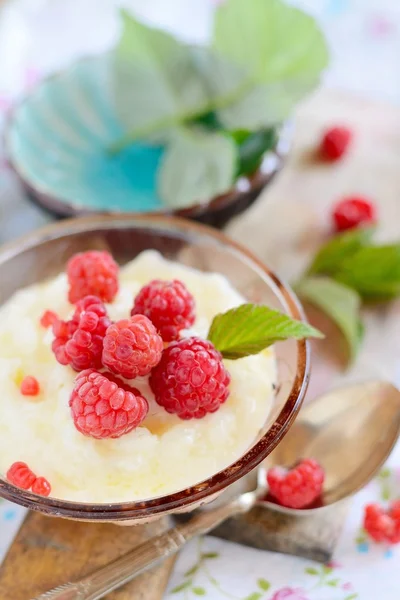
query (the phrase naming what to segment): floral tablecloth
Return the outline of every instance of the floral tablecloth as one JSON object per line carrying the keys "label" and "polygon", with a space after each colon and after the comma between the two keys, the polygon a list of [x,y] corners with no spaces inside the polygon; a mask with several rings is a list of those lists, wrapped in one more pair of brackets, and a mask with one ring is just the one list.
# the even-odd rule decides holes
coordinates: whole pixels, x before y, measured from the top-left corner
{"label": "floral tablecloth", "polygon": [[[187,600],[202,596],[216,600],[227,598],[234,600],[395,600],[400,597],[400,547],[392,548],[370,544],[360,529],[363,506],[370,501],[387,501],[400,496],[400,444],[375,480],[354,498],[352,508],[332,562],[324,566],[300,559],[247,548],[210,537],[191,543],[179,557],[169,587],[167,598]],[[66,64],[83,53],[100,51],[111,44],[117,30],[114,2],[106,0],[16,0],[0,8],[0,120],[16,96],[43,75]],[[400,103],[400,80],[397,60],[400,55],[400,3],[396,0],[298,0],[294,3],[306,8],[320,20],[326,32],[332,48],[332,66],[326,78],[326,84]],[[131,0],[124,2],[151,21],[156,21],[192,39],[200,40],[205,37],[213,8],[217,0],[155,0]],[[1,158],[0,153],[0,243],[46,222],[51,218],[29,203]],[[24,509],[0,500],[0,560],[5,553],[24,515]],[[391,377],[400,385],[400,368]],[[14,209],[11,218],[9,208],[12,204]]]}

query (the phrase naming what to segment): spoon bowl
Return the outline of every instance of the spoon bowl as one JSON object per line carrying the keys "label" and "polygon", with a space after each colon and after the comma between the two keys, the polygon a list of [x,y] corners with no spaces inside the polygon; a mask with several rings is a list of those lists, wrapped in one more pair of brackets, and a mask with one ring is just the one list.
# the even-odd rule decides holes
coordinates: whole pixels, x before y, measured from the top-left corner
{"label": "spoon bowl", "polygon": [[284,439],[262,464],[266,470],[274,466],[291,468],[302,459],[313,458],[324,468],[326,475],[320,506],[303,509],[293,509],[284,507],[269,500],[262,502],[273,510],[294,515],[306,515],[331,505],[353,495],[368,483],[378,472],[391,452],[400,434],[400,392],[390,383],[379,381],[372,381],[333,390],[305,406],[291,429]]}

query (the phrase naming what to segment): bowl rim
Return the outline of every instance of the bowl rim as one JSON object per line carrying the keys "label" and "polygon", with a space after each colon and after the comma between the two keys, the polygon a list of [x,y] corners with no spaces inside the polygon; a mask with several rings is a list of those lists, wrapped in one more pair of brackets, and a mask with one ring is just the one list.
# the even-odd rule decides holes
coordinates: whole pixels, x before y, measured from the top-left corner
{"label": "bowl rim", "polygon": [[272,154],[276,160],[275,166],[265,171],[261,168],[249,175],[243,176],[235,180],[231,188],[225,192],[203,202],[197,202],[185,208],[168,208],[147,212],[95,209],[88,208],[76,201],[67,200],[55,194],[46,186],[34,183],[26,171],[21,161],[17,161],[12,151],[11,134],[17,112],[43,84],[58,78],[77,65],[110,55],[111,51],[107,51],[94,55],[83,55],[69,65],[45,76],[20,98],[6,114],[2,135],[5,158],[8,165],[21,184],[28,192],[33,201],[52,213],[66,217],[97,214],[106,215],[123,215],[132,216],[150,214],[156,216],[166,216],[171,215],[186,218],[197,218],[206,214],[213,214],[235,203],[250,193],[258,194],[269,181],[281,170],[284,160],[290,151],[292,126],[289,121],[279,128],[278,139],[274,147],[264,153],[264,158]]}
{"label": "bowl rim", "polygon": [[[290,428],[301,407],[307,390],[310,373],[310,345],[308,340],[298,340],[296,373],[290,392],[274,423],[255,445],[249,449],[238,459],[230,465],[197,484],[170,494],[141,501],[96,504],[65,500],[51,497],[43,497],[21,489],[0,478],[0,496],[30,509],[37,510],[43,513],[77,520],[98,521],[119,521],[135,519],[143,519],[169,512],[179,511],[218,493],[257,467],[277,445]],[[164,226],[175,232],[189,232],[210,238],[215,242],[227,247],[269,278],[273,282],[271,287],[279,298],[288,314],[294,318],[306,321],[302,306],[293,291],[259,259],[243,246],[219,231],[204,225],[176,217],[147,215],[135,216],[113,216],[97,215],[64,220],[41,228],[7,244],[0,248],[0,265],[25,251],[50,240],[98,229],[119,228],[123,229],[158,226],[161,231]]]}

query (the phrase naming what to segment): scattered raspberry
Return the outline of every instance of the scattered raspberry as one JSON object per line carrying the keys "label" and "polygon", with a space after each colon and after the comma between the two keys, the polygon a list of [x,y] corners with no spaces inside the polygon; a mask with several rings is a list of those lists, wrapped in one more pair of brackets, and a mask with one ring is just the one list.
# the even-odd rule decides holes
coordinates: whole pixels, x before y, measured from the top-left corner
{"label": "scattered raspberry", "polygon": [[90,369],[80,373],[77,377],[69,402],[75,426],[82,434],[99,439],[108,438],[116,438],[128,433],[139,425],[144,419],[148,412],[148,403],[138,390],[128,385],[109,374],[102,374],[94,370]]}
{"label": "scattered raspberry", "polygon": [[20,462],[15,462],[8,471],[6,475],[7,480],[14,485],[22,489],[29,490],[37,478],[35,475],[27,465],[26,463]]}
{"label": "scattered raspberry", "polygon": [[163,342],[151,321],[145,315],[135,315],[129,319],[123,319],[111,325],[108,329],[104,339],[102,360],[104,365],[110,369],[114,373],[119,374],[128,379],[146,375],[157,365],[161,358],[163,347]]}
{"label": "scattered raspberry", "polygon": [[114,298],[118,291],[118,277],[119,267],[109,253],[104,251],[89,251],[74,255],[69,261],[67,265],[67,274],[70,287],[68,296],[70,303],[75,303],[81,299],[88,295],[95,295],[105,302],[111,302]]}
{"label": "scattered raspberry", "polygon": [[22,381],[20,387],[21,394],[27,396],[34,396],[38,395],[40,391],[40,387],[39,383],[35,377],[31,376],[26,376]]}
{"label": "scattered raspberry", "polygon": [[164,351],[160,362],[152,371],[149,382],[158,404],[164,407],[167,412],[177,414],[181,419],[202,418],[207,414],[217,411],[222,403],[228,398],[229,392],[230,375],[224,367],[221,354],[217,351],[211,342],[197,337],[193,337],[173,342]]}
{"label": "scattered raspberry", "polygon": [[53,332],[55,336],[52,346],[53,351],[58,362],[63,365],[70,365],[77,371],[92,368],[101,368],[102,362],[103,340],[107,329],[111,323],[103,303],[97,296],[89,295],[77,302],[74,314],[70,321],[57,320],[53,325]]}
{"label": "scattered raspberry", "polygon": [[183,329],[189,328],[194,323],[195,317],[195,303],[193,297],[182,282],[178,280],[168,281],[153,280],[141,289],[135,299],[131,315],[142,314],[148,317],[159,332],[164,341],[168,342],[179,338],[179,332]]}
{"label": "scattered raspberry", "polygon": [[335,161],[340,159],[346,152],[350,144],[352,137],[352,131],[345,127],[333,127],[333,128],[326,130],[322,138],[320,145],[320,154],[323,159],[330,161]]}
{"label": "scattered raspberry", "polygon": [[325,476],[323,468],[314,459],[307,459],[302,461],[294,468],[288,471],[279,467],[272,468],[268,471],[267,478],[269,489],[269,493],[283,506],[296,509],[305,508],[311,504],[321,495]]}
{"label": "scattered raspberry", "polygon": [[390,508],[387,511],[378,504],[370,504],[365,507],[364,520],[364,528],[371,538],[377,542],[382,542],[390,544],[395,544],[400,543],[400,499],[392,504]]}
{"label": "scattered raspberry", "polygon": [[333,211],[333,219],[336,230],[340,232],[346,230],[362,225],[373,224],[376,220],[376,210],[372,202],[362,197],[348,197],[336,204]]}
{"label": "scattered raspberry", "polygon": [[50,310],[46,310],[40,319],[40,323],[44,328],[48,328],[53,325],[53,324],[58,318],[55,312],[54,312]]}
{"label": "scattered raspberry", "polygon": [[49,482],[43,477],[37,477],[32,486],[32,492],[38,495],[45,496],[49,496],[51,492],[51,486]]}

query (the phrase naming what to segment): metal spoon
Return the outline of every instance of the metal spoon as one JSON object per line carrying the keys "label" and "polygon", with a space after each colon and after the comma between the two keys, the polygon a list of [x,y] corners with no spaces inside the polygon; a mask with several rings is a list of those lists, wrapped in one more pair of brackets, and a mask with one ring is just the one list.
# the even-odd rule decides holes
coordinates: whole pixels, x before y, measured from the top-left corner
{"label": "metal spoon", "polygon": [[[148,541],[113,562],[75,583],[68,583],[39,596],[36,600],[98,600],[179,550],[193,537],[207,533],[228,518],[248,511],[264,498],[267,492],[266,479],[266,469],[275,464],[292,467],[300,458],[312,457],[319,461],[327,473],[323,503],[325,507],[354,494],[375,475],[387,458],[400,434],[400,392],[390,384],[377,381],[338,389],[324,396],[305,407],[285,439],[259,468],[240,485],[253,486],[252,490],[238,494],[236,484],[219,499],[196,513],[191,519]],[[308,514],[321,508],[296,510],[283,508],[271,502],[266,502],[269,508],[298,515]],[[226,499],[234,493],[233,500]]]}

